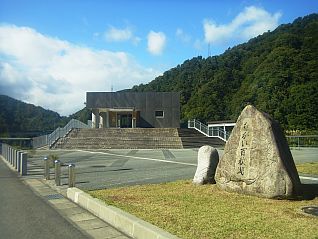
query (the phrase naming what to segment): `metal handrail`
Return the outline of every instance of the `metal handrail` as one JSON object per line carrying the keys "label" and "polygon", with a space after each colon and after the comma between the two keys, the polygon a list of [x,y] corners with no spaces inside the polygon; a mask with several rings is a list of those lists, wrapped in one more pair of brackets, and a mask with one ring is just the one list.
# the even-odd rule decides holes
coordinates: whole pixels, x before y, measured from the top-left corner
{"label": "metal handrail", "polygon": [[297,147],[299,150],[300,148],[301,147],[318,147],[318,135],[294,135],[290,136],[286,136],[286,138],[290,147]]}
{"label": "metal handrail", "polygon": [[63,128],[59,127],[50,134],[46,135],[44,135],[32,138],[32,142],[33,148],[37,148],[45,146],[47,146],[47,144],[50,148],[59,138],[64,137],[73,129],[76,128],[89,128],[89,126],[79,120],[73,119],[69,121],[67,125],[66,124]]}
{"label": "metal handrail", "polygon": [[70,120],[72,121],[69,121],[67,125],[66,125],[62,128],[59,127],[54,131],[50,134],[48,136],[48,142],[47,142],[50,148],[59,138],[63,137],[69,133],[72,129],[77,128],[88,128],[89,126],[78,120],[74,119]]}
{"label": "metal handrail", "polygon": [[228,133],[221,129],[214,129],[210,128],[206,125],[195,119],[193,120],[188,120],[188,128],[192,128],[195,129],[201,133],[208,137],[216,137],[221,139],[226,142],[228,139],[230,135]]}
{"label": "metal handrail", "polygon": [[[189,120],[188,123],[188,128],[192,128],[195,129],[201,133],[208,137],[217,137],[225,141],[227,141],[228,140],[230,135],[222,130],[209,127],[205,125],[199,121],[194,119],[195,120]],[[297,147],[298,149],[301,147],[317,147],[318,145],[318,135],[295,135],[291,136],[286,136],[288,143],[290,147]]]}

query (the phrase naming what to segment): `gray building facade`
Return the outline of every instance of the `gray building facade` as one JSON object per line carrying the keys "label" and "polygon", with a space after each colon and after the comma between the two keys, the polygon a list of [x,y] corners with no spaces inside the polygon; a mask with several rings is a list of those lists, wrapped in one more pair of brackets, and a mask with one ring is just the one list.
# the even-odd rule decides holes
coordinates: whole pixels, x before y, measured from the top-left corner
{"label": "gray building facade", "polygon": [[137,128],[180,128],[180,93],[174,92],[86,92],[86,107],[92,110],[92,127],[95,128]]}

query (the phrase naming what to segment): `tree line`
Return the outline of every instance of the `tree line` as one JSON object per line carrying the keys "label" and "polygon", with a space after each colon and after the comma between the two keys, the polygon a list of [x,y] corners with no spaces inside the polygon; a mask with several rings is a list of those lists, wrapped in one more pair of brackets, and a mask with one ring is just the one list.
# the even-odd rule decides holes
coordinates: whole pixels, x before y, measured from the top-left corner
{"label": "tree line", "polygon": [[293,23],[282,25],[272,32],[267,32],[243,44],[230,48],[220,55],[206,58],[199,56],[185,62],[169,70],[149,83],[135,86],[130,90],[138,92],[149,91],[177,91],[181,93],[181,103],[182,121],[195,118],[205,122],[219,120],[236,120],[239,114],[246,104],[253,104],[259,109],[268,113],[281,123],[285,130],[318,130],[318,109],[317,105],[318,91],[318,14],[312,14],[305,17],[296,19]]}

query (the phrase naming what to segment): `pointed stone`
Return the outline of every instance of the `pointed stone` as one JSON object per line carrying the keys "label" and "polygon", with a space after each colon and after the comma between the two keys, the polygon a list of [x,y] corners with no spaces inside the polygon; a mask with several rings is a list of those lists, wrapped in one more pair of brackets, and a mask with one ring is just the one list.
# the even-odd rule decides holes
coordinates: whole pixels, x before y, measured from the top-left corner
{"label": "pointed stone", "polygon": [[215,183],[215,178],[214,180],[216,168],[219,161],[219,155],[216,149],[210,146],[206,145],[200,148],[198,152],[198,163],[195,175],[193,179],[193,183],[196,184],[200,185],[210,183]]}
{"label": "pointed stone", "polygon": [[269,198],[286,198],[299,194],[301,185],[297,170],[285,137],[279,123],[272,119],[268,114],[259,111],[254,107],[248,104],[242,112],[238,119],[229,139],[225,145],[224,154],[219,163],[216,172],[215,179],[218,187],[226,191],[235,192]]}

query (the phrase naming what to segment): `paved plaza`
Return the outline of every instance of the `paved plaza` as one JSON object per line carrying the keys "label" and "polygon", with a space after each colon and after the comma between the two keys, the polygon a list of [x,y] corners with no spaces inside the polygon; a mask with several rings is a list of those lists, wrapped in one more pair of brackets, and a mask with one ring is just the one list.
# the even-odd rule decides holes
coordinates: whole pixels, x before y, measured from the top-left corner
{"label": "paved plaza", "polygon": [[[61,162],[65,165],[62,169],[62,184],[66,185],[68,181],[68,171],[67,165],[73,162],[76,166],[76,186],[81,189],[88,190],[119,187],[131,185],[168,182],[177,180],[188,179],[192,179],[195,173],[197,162],[197,149],[152,150],[121,150],[99,150],[95,151],[81,150],[37,150],[35,154],[29,158],[29,164],[28,175],[34,177],[43,177],[43,157],[50,155],[56,155]],[[318,148],[291,149],[296,164],[308,162],[318,162]],[[313,183],[318,184],[318,181],[310,179],[313,175],[301,175],[301,181],[304,183]],[[54,170],[51,168],[51,177],[54,178]],[[218,150],[221,158],[223,153],[222,149]]]}

